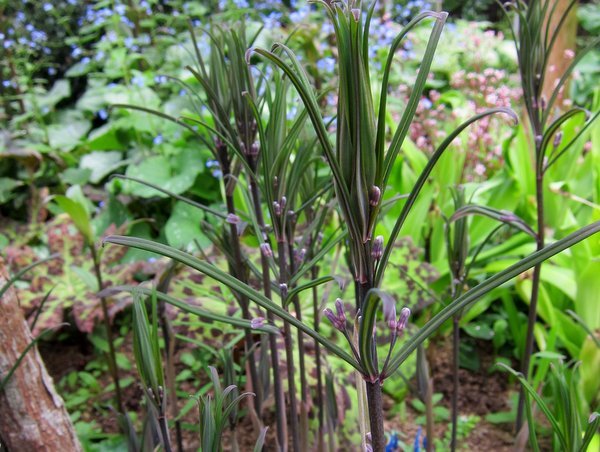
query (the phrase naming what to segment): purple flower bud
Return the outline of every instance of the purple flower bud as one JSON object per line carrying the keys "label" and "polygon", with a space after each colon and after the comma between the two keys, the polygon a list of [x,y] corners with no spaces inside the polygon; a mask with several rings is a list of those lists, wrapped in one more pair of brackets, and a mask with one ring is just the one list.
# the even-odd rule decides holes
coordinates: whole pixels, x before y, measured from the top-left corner
{"label": "purple flower bud", "polygon": [[284,196],[283,196],[280,201],[281,206],[282,210],[285,210],[285,208],[287,204],[287,198]]}
{"label": "purple flower bud", "polygon": [[374,207],[378,205],[380,201],[381,197],[381,190],[377,185],[376,187],[375,185],[371,187],[369,195],[369,201],[370,205]]}
{"label": "purple flower bud", "polygon": [[559,132],[555,135],[553,144],[554,148],[559,148],[557,147],[561,144],[563,137],[563,133],[561,132],[563,131]]}
{"label": "purple flower bud", "polygon": [[396,311],[395,300],[391,297],[383,297],[383,304],[382,311],[383,309],[384,320],[389,324],[390,328],[394,328],[396,324]]}
{"label": "purple flower bud", "polygon": [[240,222],[240,218],[236,215],[231,213],[229,213],[226,218],[226,222],[230,224],[236,225]]}
{"label": "purple flower bud", "polygon": [[273,256],[273,252],[271,248],[269,243],[261,243],[260,246],[261,252],[263,256],[268,258]]}
{"label": "purple flower bud", "polygon": [[283,283],[282,282],[279,286],[281,295],[283,298],[287,297],[288,292],[288,288],[287,284]]}
{"label": "purple flower bud", "polygon": [[379,260],[382,258],[383,254],[383,236],[379,235],[380,236],[377,236],[373,242],[373,244],[371,252],[372,258],[375,260]]}
{"label": "purple flower bud", "polygon": [[306,254],[306,250],[307,249],[303,248],[302,249],[294,251],[294,259],[297,265],[301,264],[304,260]]}
{"label": "purple flower bud", "polygon": [[337,317],[345,326],[346,322],[346,319],[343,302],[340,298],[336,298],[335,305],[337,313]]}
{"label": "purple flower bud", "polygon": [[258,156],[259,152],[259,147],[258,143],[254,142],[250,147],[250,151],[249,149],[248,155],[254,157]]}
{"label": "purple flower bud", "polygon": [[330,308],[325,308],[323,311],[324,314],[333,325],[335,326],[337,321],[337,317],[336,316]]}
{"label": "purple flower bud", "polygon": [[282,212],[282,209],[280,203],[276,201],[273,202],[273,207],[275,215],[280,216]]}
{"label": "purple flower bud", "polygon": [[356,8],[355,8],[351,10],[351,12],[353,16],[354,20],[358,22],[360,18],[360,9]]}
{"label": "purple flower bud", "polygon": [[[342,319],[339,315],[336,316],[331,309],[327,308],[323,311],[324,314],[332,324],[334,327],[340,331],[343,331],[346,327],[346,323],[345,314]],[[336,300],[336,309],[338,309],[337,302]]]}
{"label": "purple flower bud", "polygon": [[543,138],[542,135],[537,135],[536,134],[535,139],[536,146],[539,146],[542,142]]}
{"label": "purple flower bud", "polygon": [[411,311],[408,307],[404,307],[401,311],[398,321],[397,325],[397,329],[398,333],[400,333],[406,328]]}
{"label": "purple flower bud", "polygon": [[263,327],[265,319],[262,317],[255,317],[257,318],[253,318],[250,323],[251,328],[255,329]]}

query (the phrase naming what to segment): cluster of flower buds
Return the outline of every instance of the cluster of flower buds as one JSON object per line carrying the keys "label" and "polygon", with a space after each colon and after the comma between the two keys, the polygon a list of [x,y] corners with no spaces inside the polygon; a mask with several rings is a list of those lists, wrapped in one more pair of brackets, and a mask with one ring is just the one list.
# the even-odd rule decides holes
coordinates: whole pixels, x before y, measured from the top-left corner
{"label": "cluster of flower buds", "polygon": [[342,300],[338,298],[335,303],[336,315],[332,310],[328,308],[324,309],[324,315],[327,317],[334,327],[340,331],[344,331],[346,328],[346,317]]}
{"label": "cluster of flower buds", "polygon": [[410,316],[411,312],[408,307],[403,307],[397,320],[393,320],[388,323],[390,327],[395,333],[396,335],[400,336],[403,332],[407,325],[409,316]]}
{"label": "cluster of flower buds", "polygon": [[391,298],[383,298],[383,311],[384,319],[387,323],[393,334],[398,335],[398,336],[402,334],[408,322],[408,319],[411,313],[410,309],[407,307],[402,308],[400,315],[397,319],[396,314],[395,299]]}
{"label": "cluster of flower buds", "polygon": [[274,200],[273,205],[275,215],[280,216],[285,211],[286,203],[287,205],[287,200],[285,196],[283,196],[280,200],[279,202]]}

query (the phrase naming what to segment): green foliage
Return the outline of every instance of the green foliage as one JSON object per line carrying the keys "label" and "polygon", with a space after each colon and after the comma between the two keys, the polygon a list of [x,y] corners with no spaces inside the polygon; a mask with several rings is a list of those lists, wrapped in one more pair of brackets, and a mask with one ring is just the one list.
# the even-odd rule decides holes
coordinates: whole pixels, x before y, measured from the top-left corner
{"label": "green foliage", "polygon": [[579,395],[577,391],[577,385],[573,383],[577,369],[569,369],[562,361],[551,367],[551,371],[549,375],[550,399],[549,405],[524,378],[521,374],[502,364],[499,365],[515,376],[523,386],[526,391],[526,411],[529,427],[529,442],[532,450],[539,450],[538,439],[536,435],[535,422],[532,411],[533,400],[552,426],[553,444],[561,450],[570,451],[586,451],[589,444],[600,426],[600,415],[594,412],[586,419],[582,420],[580,414]]}

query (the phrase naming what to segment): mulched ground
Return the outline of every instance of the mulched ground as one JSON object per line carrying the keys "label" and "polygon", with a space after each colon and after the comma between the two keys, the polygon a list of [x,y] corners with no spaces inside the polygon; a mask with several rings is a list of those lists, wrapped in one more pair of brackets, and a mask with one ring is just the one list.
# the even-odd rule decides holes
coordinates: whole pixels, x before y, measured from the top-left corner
{"label": "mulched ground", "polygon": [[[459,410],[462,415],[471,414],[480,415],[482,419],[461,446],[461,450],[473,450],[508,451],[513,450],[514,437],[508,425],[504,428],[484,421],[485,414],[507,410],[508,391],[516,389],[509,386],[506,374],[499,372],[487,372],[494,362],[494,358],[488,343],[480,342],[477,349],[481,362],[481,369],[477,372],[472,372],[465,369],[460,369],[461,390],[459,400]],[[41,345],[40,349],[49,371],[56,382],[73,370],[82,370],[89,361],[94,359],[92,347],[83,336],[57,344],[47,343]],[[449,340],[443,340],[430,344],[428,358],[434,382],[434,392],[440,392],[444,396],[441,403],[448,407],[451,399],[452,385],[451,344]],[[387,432],[392,430],[401,432],[405,442],[410,445],[417,432],[418,427],[414,421],[419,414],[407,402],[407,413],[404,421],[400,421],[397,417],[389,414],[395,402],[387,396],[384,404],[389,415],[385,422]],[[89,412],[84,412],[82,418],[86,420],[95,420],[105,433],[115,433],[119,431],[114,416],[107,412],[100,412],[90,405]],[[240,421],[237,432],[239,445],[242,451],[253,450],[256,434],[251,421],[246,417]],[[142,391],[138,384],[133,384],[124,390],[125,405],[130,410],[139,412],[142,404]],[[184,450],[189,451],[198,450],[199,445],[197,433],[184,429],[183,434]],[[266,445],[273,444],[275,435],[274,418],[266,421],[272,425],[268,432]],[[192,424],[198,423],[197,410],[193,409],[183,420]],[[443,437],[448,426],[444,423],[438,423],[435,429],[436,437]],[[133,361],[130,337],[121,350]],[[228,432],[223,440],[224,450],[230,450],[230,438]],[[101,382],[102,386],[110,384],[110,376],[104,375]],[[187,401],[180,399],[178,405],[181,409]],[[134,368],[129,374],[137,379]],[[195,392],[193,386],[189,385],[189,393]],[[344,445],[344,450],[354,450],[348,445]],[[183,370],[183,366],[178,366],[177,371]],[[265,450],[275,450],[267,446]]]}

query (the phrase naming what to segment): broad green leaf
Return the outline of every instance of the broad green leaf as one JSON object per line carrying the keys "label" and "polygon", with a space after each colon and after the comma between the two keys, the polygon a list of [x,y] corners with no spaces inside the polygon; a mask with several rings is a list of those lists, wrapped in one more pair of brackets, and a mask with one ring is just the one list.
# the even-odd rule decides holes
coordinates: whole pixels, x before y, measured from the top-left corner
{"label": "broad green leaf", "polygon": [[[201,153],[194,149],[183,149],[176,155],[169,159],[163,156],[156,156],[145,159],[138,164],[130,164],[126,172],[126,175],[133,178],[137,178],[159,186],[176,194],[181,194],[193,186],[197,176],[203,172],[204,159]],[[168,195],[147,186],[127,181],[124,184],[126,191],[134,195],[146,198],[153,197],[168,197]]]}
{"label": "broad green leaf", "polygon": [[42,96],[38,96],[38,106],[42,109],[46,108],[51,109],[53,108],[62,100],[69,97],[71,95],[71,91],[70,82],[64,79],[61,79],[56,81],[50,90]]}
{"label": "broad green leaf", "polygon": [[165,234],[168,244],[177,249],[183,249],[189,252],[197,250],[196,241],[203,248],[210,246],[211,242],[209,238],[205,236],[200,227],[201,222],[205,216],[201,210],[182,201],[177,201],[174,207],[171,215],[165,226]]}
{"label": "broad green leaf", "polygon": [[62,195],[56,195],[53,199],[65,213],[67,213],[88,244],[93,244],[94,240],[94,234],[92,228],[89,214],[85,207],[81,203]]}
{"label": "broad green leaf", "polygon": [[117,129],[112,123],[108,123],[98,128],[93,130],[89,135],[86,141],[86,144],[89,149],[93,151],[125,150],[126,146],[119,138]]}
{"label": "broad green leaf", "polygon": [[91,171],[90,180],[92,183],[97,184],[111,172],[115,170],[122,159],[122,153],[118,151],[95,151],[83,156],[80,161],[80,168],[84,169],[88,169]]}
{"label": "broad green leaf", "polygon": [[590,262],[588,267],[577,276],[577,295],[574,300],[575,302],[575,312],[584,320],[590,329],[595,330],[600,329],[600,261]]}
{"label": "broad green leaf", "polygon": [[59,119],[62,119],[61,123],[48,125],[48,133],[49,145],[56,150],[63,152],[69,152],[78,145],[83,137],[87,134],[91,127],[91,123],[87,120],[82,118],[77,118],[72,115],[63,115],[65,116]]}

